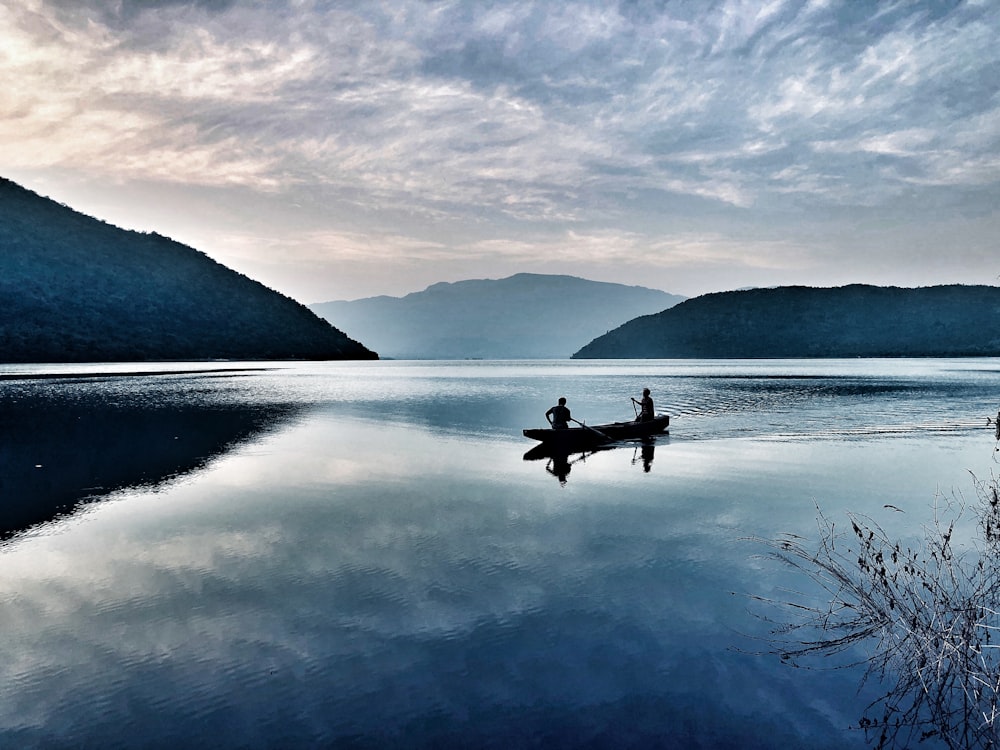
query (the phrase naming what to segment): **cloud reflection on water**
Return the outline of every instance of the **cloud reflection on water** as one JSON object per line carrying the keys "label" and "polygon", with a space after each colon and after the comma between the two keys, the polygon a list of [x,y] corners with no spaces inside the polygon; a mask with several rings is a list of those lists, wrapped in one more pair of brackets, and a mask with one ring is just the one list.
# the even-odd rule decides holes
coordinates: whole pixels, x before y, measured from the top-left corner
{"label": "cloud reflection on water", "polygon": [[[286,415],[178,481],[115,490],[105,500],[8,542],[0,552],[0,744],[290,746],[561,746],[859,747],[863,738],[846,730],[863,705],[852,673],[796,674],[772,660],[737,651],[755,631],[739,593],[769,594],[790,582],[751,557],[757,551],[737,541],[745,536],[813,532],[816,502],[833,514],[849,507],[907,531],[932,503],[935,488],[959,486],[970,469],[990,467],[993,430],[842,438],[831,433],[784,435],[803,413],[754,405],[725,413],[724,431],[695,414],[676,421],[669,442],[658,443],[652,472],[643,472],[628,449],[599,452],[561,487],[538,463],[522,460],[528,446],[511,422],[575,381],[594,409],[616,409],[635,382],[634,366],[576,365],[413,366],[379,363],[372,365],[313,365],[246,378],[105,383],[106,405],[143,409],[185,402],[197,411],[256,404]],[[663,391],[709,405],[743,385],[694,375],[661,379]],[[936,377],[924,389],[902,389],[907,413],[933,417],[941,410]],[[828,421],[856,405],[854,394],[834,390],[833,398],[806,411]],[[897,393],[874,393],[878,408],[890,414]],[[66,384],[63,403],[72,405],[87,389]],[[815,384],[788,379],[778,389],[794,394]],[[644,365],[657,373],[674,372],[663,363]],[[886,501],[908,512],[887,512]]]}
{"label": "cloud reflection on water", "polygon": [[[734,499],[707,509],[671,493],[669,482],[653,487],[624,451],[611,451],[586,479],[560,490],[508,441],[462,441],[422,429],[361,422],[321,411],[212,463],[192,482],[174,483],[158,490],[127,490],[6,549],[0,589],[2,628],[9,638],[0,648],[0,684],[9,685],[0,704],[0,737],[31,742],[145,740],[217,742],[227,745],[322,744],[354,737],[361,746],[459,741],[488,747],[547,739],[550,744],[649,745],[671,728],[677,747],[694,738],[731,744],[750,734],[794,737],[772,715],[774,700],[804,712],[790,674],[766,673],[773,684],[763,688],[757,660],[725,653],[741,606],[730,601],[728,573],[744,555],[733,551],[706,561],[708,539],[718,534],[713,519],[724,511],[747,518]],[[811,734],[819,721],[842,721],[806,711]]]}

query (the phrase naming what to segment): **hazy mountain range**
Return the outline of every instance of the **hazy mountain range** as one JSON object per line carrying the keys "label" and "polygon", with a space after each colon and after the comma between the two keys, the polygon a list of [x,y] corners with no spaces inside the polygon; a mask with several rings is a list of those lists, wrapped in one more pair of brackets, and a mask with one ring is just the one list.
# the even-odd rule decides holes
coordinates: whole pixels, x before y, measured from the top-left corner
{"label": "hazy mountain range", "polygon": [[320,303],[307,307],[215,262],[201,252],[161,236],[123,230],[87,216],[0,178],[0,362],[57,362],[210,359],[371,359],[381,355],[397,358],[703,358],[1000,356],[1000,288],[991,286],[940,286],[911,289],[857,285],[834,288],[786,287],[717,293],[689,299],[648,288],[592,281],[565,275],[518,274],[504,279],[440,283],[404,297],[382,297]]}
{"label": "hazy mountain range", "polygon": [[834,288],[785,287],[716,293],[690,299],[665,311],[632,320],[581,348],[575,358],[708,358],[899,357],[1000,356],[1000,287],[951,285],[920,288],[905,288],[853,285]]}
{"label": "hazy mountain range", "polygon": [[53,362],[209,359],[369,359],[378,356],[300,304],[214,261],[204,254],[160,235],[126,231],[87,216],[0,178],[0,362]]}
{"label": "hazy mountain range", "polygon": [[659,311],[678,303],[685,298],[645,287],[591,281],[571,276],[521,273],[498,281],[485,279],[435,284],[424,290],[401,297],[380,296],[351,301],[334,301],[310,305],[311,309],[353,337],[376,349],[382,357],[427,359],[474,358],[494,359],[565,358],[599,335],[635,317]]}

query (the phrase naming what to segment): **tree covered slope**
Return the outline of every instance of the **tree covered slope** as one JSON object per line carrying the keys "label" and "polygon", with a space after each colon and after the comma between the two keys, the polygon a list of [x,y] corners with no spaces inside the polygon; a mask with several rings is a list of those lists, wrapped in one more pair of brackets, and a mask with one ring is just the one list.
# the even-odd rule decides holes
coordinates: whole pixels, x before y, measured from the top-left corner
{"label": "tree covered slope", "polygon": [[573,356],[577,358],[726,358],[1000,356],[1000,287],[951,285],[920,288],[905,288],[852,285],[836,288],[786,287],[710,294],[688,300],[658,314],[637,318],[585,345]]}
{"label": "tree covered slope", "polygon": [[0,362],[51,362],[167,360],[219,358],[240,359],[370,359],[377,356],[295,301],[217,263],[200,252],[162,236],[127,231],[86,216],[25,189],[8,180],[0,179]]}
{"label": "tree covered slope", "polygon": [[599,334],[637,316],[659,311],[685,299],[662,291],[642,287],[592,281],[570,276],[520,273],[504,279],[480,279],[435,284],[422,291],[399,298],[385,296],[314,304],[309,307],[348,333],[376,348],[382,356],[419,359],[454,359],[471,358],[504,359],[565,358]]}

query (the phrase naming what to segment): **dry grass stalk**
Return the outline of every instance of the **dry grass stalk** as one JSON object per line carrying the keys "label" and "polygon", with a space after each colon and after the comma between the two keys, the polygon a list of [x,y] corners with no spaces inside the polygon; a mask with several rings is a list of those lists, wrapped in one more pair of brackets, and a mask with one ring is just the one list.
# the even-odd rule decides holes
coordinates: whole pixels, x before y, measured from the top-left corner
{"label": "dry grass stalk", "polygon": [[[819,540],[814,550],[802,537],[793,535],[757,540],[771,548],[770,555],[804,575],[823,590],[817,605],[815,597],[796,596],[794,600],[755,599],[781,607],[785,613],[779,621],[769,617],[776,654],[792,666],[804,666],[808,657],[841,654],[864,647],[865,680],[878,679],[886,691],[866,708],[859,724],[876,748],[907,747],[932,737],[949,748],[1000,748],[1000,520],[1000,493],[996,477],[985,483],[974,478],[977,501],[969,505],[963,500],[939,501],[931,524],[924,527],[922,543],[912,548],[893,541],[878,523],[866,516],[849,513],[850,529],[842,531],[817,508]],[[963,542],[955,543],[961,530]]]}

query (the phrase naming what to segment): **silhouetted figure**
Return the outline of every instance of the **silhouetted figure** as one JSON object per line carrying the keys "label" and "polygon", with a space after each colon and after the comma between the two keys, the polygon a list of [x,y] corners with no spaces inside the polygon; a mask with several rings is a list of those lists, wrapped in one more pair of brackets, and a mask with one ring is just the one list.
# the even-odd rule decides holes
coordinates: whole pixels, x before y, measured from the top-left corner
{"label": "silhouetted figure", "polygon": [[633,398],[632,401],[640,406],[640,410],[636,420],[641,422],[650,421],[654,418],[654,405],[648,388],[644,388],[642,400],[638,401]]}
{"label": "silhouetted figure", "polygon": [[559,397],[557,405],[550,408],[545,414],[546,418],[553,429],[564,429],[568,428],[568,422],[572,419],[570,411],[566,405],[566,397]]}

